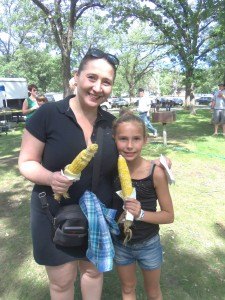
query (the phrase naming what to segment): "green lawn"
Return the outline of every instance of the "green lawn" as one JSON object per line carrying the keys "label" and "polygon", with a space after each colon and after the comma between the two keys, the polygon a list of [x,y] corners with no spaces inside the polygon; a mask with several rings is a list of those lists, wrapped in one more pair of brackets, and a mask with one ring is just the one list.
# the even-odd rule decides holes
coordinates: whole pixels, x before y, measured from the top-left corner
{"label": "green lawn", "polygon": [[[168,146],[163,146],[161,137],[151,140],[146,146],[143,152],[144,157],[158,158],[161,153],[170,157],[173,163],[172,169],[176,179],[176,183],[170,187],[175,209],[175,222],[170,225],[161,225],[161,237],[164,248],[164,261],[161,282],[164,300],[213,299],[225,299],[225,185],[224,181],[225,175],[225,136],[212,137],[213,127],[210,123],[211,115],[209,110],[198,110],[196,116],[192,116],[186,111],[177,111],[177,121],[167,126]],[[26,300],[31,299],[44,300],[49,299],[47,279],[44,268],[36,264],[33,260],[29,224],[29,196],[33,185],[20,176],[17,167],[17,159],[21,137],[22,127],[7,135],[3,134],[0,137],[0,169],[1,181],[0,190],[1,196],[0,227],[0,300]],[[118,279],[115,271],[105,274],[104,290],[102,300],[108,300],[121,299]],[[145,299],[141,277],[138,270],[139,278],[137,293],[139,300]],[[162,124],[155,124],[161,136],[162,134]],[[78,287],[76,299],[81,299]]]}

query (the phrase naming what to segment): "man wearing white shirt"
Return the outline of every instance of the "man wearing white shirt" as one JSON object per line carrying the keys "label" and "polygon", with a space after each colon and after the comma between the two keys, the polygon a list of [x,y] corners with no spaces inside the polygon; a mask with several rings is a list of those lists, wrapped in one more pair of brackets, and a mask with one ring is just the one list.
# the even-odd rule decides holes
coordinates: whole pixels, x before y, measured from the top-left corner
{"label": "man wearing white shirt", "polygon": [[140,118],[143,120],[147,128],[150,132],[152,132],[154,137],[157,137],[157,131],[152,125],[148,116],[149,115],[150,105],[151,107],[151,102],[149,98],[144,96],[144,90],[143,88],[139,88],[138,92],[139,92],[138,110]]}
{"label": "man wearing white shirt", "polygon": [[222,125],[223,133],[224,137],[225,135],[225,83],[222,83],[218,85],[219,87],[219,89],[216,93],[215,91],[214,97],[212,102],[212,106],[211,106],[214,111],[213,114],[214,131],[214,135],[218,135],[218,128],[220,124]]}

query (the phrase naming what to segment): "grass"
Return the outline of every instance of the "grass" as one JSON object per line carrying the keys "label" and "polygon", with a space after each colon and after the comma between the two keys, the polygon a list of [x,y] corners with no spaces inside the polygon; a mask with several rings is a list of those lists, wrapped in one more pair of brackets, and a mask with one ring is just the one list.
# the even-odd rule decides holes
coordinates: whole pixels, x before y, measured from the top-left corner
{"label": "grass", "polygon": [[[170,157],[173,163],[172,169],[176,179],[176,183],[170,187],[175,209],[175,223],[168,225],[161,225],[161,237],[164,250],[164,261],[161,280],[162,291],[165,300],[187,300],[191,299],[198,300],[225,299],[225,207],[225,192],[224,188],[225,168],[225,140],[224,136],[212,137],[213,127],[210,123],[211,116],[209,110],[198,110],[196,116],[192,116],[186,111],[177,111],[177,121],[167,125],[168,147],[163,146],[161,138],[152,139],[143,150],[143,155],[150,158],[157,158],[161,153]],[[6,135],[0,136],[0,170],[1,180],[0,191],[1,195],[0,230],[0,300],[25,300],[32,299],[45,300],[49,299],[47,279],[44,268],[33,262],[31,241],[29,227],[29,199],[32,185],[20,176],[17,167],[17,159],[21,137],[22,127]],[[104,287],[102,299],[121,299],[118,279],[115,271],[105,273]],[[137,299],[141,300],[145,298],[140,271],[138,271],[138,278]],[[162,124],[155,124],[161,137],[162,134]],[[81,299],[78,286],[76,299]]]}

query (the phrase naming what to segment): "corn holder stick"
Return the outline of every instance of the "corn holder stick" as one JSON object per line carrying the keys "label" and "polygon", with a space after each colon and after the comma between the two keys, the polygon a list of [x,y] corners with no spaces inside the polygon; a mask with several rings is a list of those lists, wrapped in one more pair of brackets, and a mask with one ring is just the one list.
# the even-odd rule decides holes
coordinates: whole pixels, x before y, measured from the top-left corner
{"label": "corn holder stick", "polygon": [[[81,173],[84,169],[89,163],[97,151],[98,149],[98,145],[96,144],[91,144],[85,149],[80,152],[75,158],[72,162],[72,163],[67,165],[62,172],[62,174],[68,178],[70,180],[76,181],[80,179]],[[54,197],[54,199],[58,201],[60,201],[61,197],[61,194],[56,194],[55,192]],[[69,198],[69,196],[67,192],[66,192],[62,194],[64,198]]]}
{"label": "corn holder stick", "polygon": [[[136,194],[135,190],[132,186],[132,182],[129,170],[126,161],[123,156],[119,155],[118,162],[118,172],[122,191],[117,192],[119,195],[124,201],[131,196],[136,198]],[[134,217],[131,213],[127,211],[125,216],[124,227],[124,231],[125,237],[124,244],[126,244],[132,237],[132,232],[130,228],[133,222]]]}

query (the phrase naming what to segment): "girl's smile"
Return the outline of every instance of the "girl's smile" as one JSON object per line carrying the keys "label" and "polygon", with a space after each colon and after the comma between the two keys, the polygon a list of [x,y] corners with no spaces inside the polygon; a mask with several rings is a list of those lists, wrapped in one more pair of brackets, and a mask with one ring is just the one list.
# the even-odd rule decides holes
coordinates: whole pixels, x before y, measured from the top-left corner
{"label": "girl's smile", "polygon": [[135,122],[124,122],[118,125],[115,136],[115,142],[116,142],[119,153],[124,156],[126,160],[130,161],[135,159],[141,155],[141,151],[144,144],[145,144],[146,140],[144,136],[143,129],[138,123],[134,121]]}

